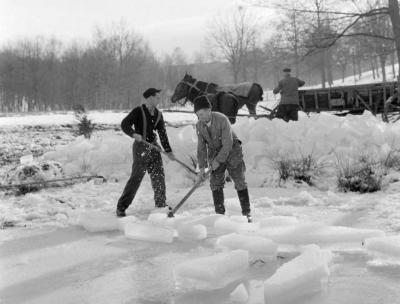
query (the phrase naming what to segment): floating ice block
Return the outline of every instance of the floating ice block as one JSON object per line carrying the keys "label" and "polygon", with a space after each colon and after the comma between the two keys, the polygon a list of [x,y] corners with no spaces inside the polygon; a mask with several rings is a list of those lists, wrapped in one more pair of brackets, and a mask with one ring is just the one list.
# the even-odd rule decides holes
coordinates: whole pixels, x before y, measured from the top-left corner
{"label": "floating ice block", "polygon": [[275,257],[277,253],[277,244],[270,240],[262,237],[256,236],[241,235],[236,233],[226,235],[222,236],[217,239],[217,246],[222,248],[226,248],[231,250],[240,249],[249,250],[250,257],[263,258],[268,258]]}
{"label": "floating ice block", "polygon": [[85,212],[80,215],[79,220],[79,224],[86,230],[90,232],[101,232],[119,230],[120,228],[120,223],[115,215],[96,211],[91,211],[89,212]]}
{"label": "floating ice block", "polygon": [[[259,227],[259,223],[252,223],[242,222],[238,220],[234,220],[227,217],[222,217],[217,220],[214,225],[215,232],[220,235],[234,232],[239,233],[243,233],[252,232],[256,231]],[[247,218],[245,217],[240,217],[245,219]]]}
{"label": "floating ice block", "polygon": [[330,273],[328,265],[332,258],[331,252],[325,250],[321,250],[317,245],[310,245],[301,255],[286,263],[282,266],[268,279],[264,283],[264,293],[265,303],[273,304],[280,303],[296,303],[296,300],[300,297],[317,292],[321,290],[323,281],[328,277]]}
{"label": "floating ice block", "polygon": [[395,235],[397,236],[379,237],[369,238],[365,240],[365,246],[368,250],[379,253],[387,255],[393,257],[399,257],[400,259],[400,235]]}
{"label": "floating ice block", "polygon": [[183,241],[193,241],[202,240],[206,238],[207,236],[207,229],[204,225],[196,224],[198,225],[183,224],[178,227],[177,232],[178,230],[178,238]]}
{"label": "floating ice block", "polygon": [[249,296],[247,291],[243,284],[240,284],[240,285],[236,287],[234,291],[230,294],[230,300],[235,303],[244,303],[248,301]]}
{"label": "floating ice block", "polygon": [[146,241],[153,242],[160,242],[169,243],[173,242],[174,233],[174,229],[164,226],[160,226],[147,222],[130,222],[125,224],[125,236],[130,239]]}
{"label": "floating ice block", "polygon": [[287,226],[294,225],[298,223],[298,219],[296,217],[292,216],[273,216],[271,217],[265,218],[260,220],[260,227],[274,227]]}
{"label": "floating ice block", "polygon": [[211,290],[223,288],[229,284],[239,280],[245,276],[248,269],[248,252],[244,250],[235,250],[233,251],[221,253],[210,256],[198,258],[184,262],[176,266],[174,270],[176,288],[184,290],[190,289],[201,290]]}
{"label": "floating ice block", "polygon": [[123,232],[125,231],[125,226],[127,223],[134,222],[139,222],[140,220],[134,216],[133,215],[129,215],[129,216],[118,218],[119,226],[119,230]]}
{"label": "floating ice block", "polygon": [[366,238],[372,237],[383,236],[384,232],[380,230],[372,229],[362,229],[338,226],[327,226],[316,223],[309,223],[305,224],[301,224],[288,226],[274,227],[265,227],[258,230],[256,234],[263,236],[281,244],[292,244],[296,245],[307,244],[317,244],[321,245],[325,244],[344,243],[357,243],[361,244]]}

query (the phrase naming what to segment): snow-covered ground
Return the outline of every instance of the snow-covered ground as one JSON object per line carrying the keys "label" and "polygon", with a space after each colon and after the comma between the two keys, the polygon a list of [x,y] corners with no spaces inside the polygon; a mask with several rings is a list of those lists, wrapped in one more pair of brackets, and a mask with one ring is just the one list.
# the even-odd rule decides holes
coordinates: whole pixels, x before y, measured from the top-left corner
{"label": "snow-covered ground", "polygon": [[[60,161],[68,175],[103,174],[109,181],[100,184],[95,180],[65,188],[52,188],[20,196],[0,195],[0,221],[16,225],[0,231],[0,303],[237,303],[377,303],[396,303],[400,297],[400,251],[398,238],[394,237],[400,233],[400,184],[396,172],[390,172],[381,191],[369,194],[341,193],[336,189],[335,159],[339,156],[354,158],[360,153],[367,153],[379,158],[398,148],[400,125],[383,123],[371,115],[340,117],[325,114],[308,116],[300,115],[299,122],[285,123],[278,120],[240,118],[234,128],[243,143],[254,223],[250,225],[241,221],[239,203],[232,184],[228,183],[225,188],[227,216],[222,218],[214,217],[211,195],[207,182],[197,190],[178,212],[175,220],[167,220],[166,215],[153,215],[154,205],[150,181],[146,176],[132,206],[128,210],[128,220],[120,221],[114,217],[115,206],[130,172],[132,140],[117,130],[97,131],[90,140],[79,138],[65,140],[65,135],[49,137],[53,143],[58,142],[42,158]],[[325,164],[325,171],[315,182],[315,186],[290,182],[279,184],[274,161],[283,156],[304,155],[312,153],[317,161]],[[192,185],[194,178],[177,164],[165,159],[168,204],[175,206]],[[189,164],[195,154],[196,136],[192,125],[177,128],[169,127],[168,132],[173,149],[181,160]],[[72,114],[0,118],[0,125],[11,130],[19,125],[30,124],[46,125],[71,123]],[[127,113],[91,113],[95,123],[118,124]],[[193,114],[165,114],[169,122],[195,121]],[[35,139],[27,131],[22,142],[26,144]],[[55,128],[50,134],[59,132]]]}

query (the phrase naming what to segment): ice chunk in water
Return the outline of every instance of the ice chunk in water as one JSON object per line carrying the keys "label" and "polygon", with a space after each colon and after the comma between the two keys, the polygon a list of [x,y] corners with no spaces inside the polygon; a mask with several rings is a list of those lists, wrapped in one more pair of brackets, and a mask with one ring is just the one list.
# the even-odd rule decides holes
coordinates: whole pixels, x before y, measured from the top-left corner
{"label": "ice chunk in water", "polygon": [[399,257],[400,259],[400,235],[395,235],[397,236],[379,237],[369,238],[365,240],[365,246],[368,250],[386,255],[393,257]]}
{"label": "ice chunk in water", "polygon": [[275,257],[277,253],[277,244],[270,240],[262,237],[256,236],[252,236],[242,235],[235,233],[222,236],[217,239],[217,246],[223,248],[227,248],[232,250],[237,249],[241,249],[248,250],[251,258],[262,258],[260,259]]}
{"label": "ice chunk in water", "polygon": [[348,227],[336,226],[327,226],[317,223],[303,223],[301,224],[288,226],[274,227],[265,227],[257,231],[257,234],[271,239],[276,242],[282,244],[292,244],[296,245],[307,244],[317,244],[321,245],[323,244],[346,243],[357,243],[361,244],[363,240],[369,237],[383,236],[384,232],[380,230],[370,229],[360,229]]}
{"label": "ice chunk in water", "polygon": [[94,211],[90,211],[80,214],[78,223],[86,230],[90,232],[101,232],[119,230],[120,228],[120,223],[115,215],[102,212]]}
{"label": "ice chunk in water", "polygon": [[139,222],[139,219],[132,215],[129,216],[118,218],[119,224],[119,230],[123,232],[125,231],[125,226],[127,223],[134,222]]}
{"label": "ice chunk in water", "polygon": [[173,229],[165,226],[161,226],[157,225],[147,222],[128,222],[125,226],[125,236],[130,239],[154,242],[160,242],[169,243],[173,242],[174,233]]}
{"label": "ice chunk in water", "polygon": [[248,269],[248,252],[244,250],[235,250],[233,251],[221,253],[210,256],[198,258],[181,263],[174,268],[175,282],[177,288],[183,290],[189,290],[193,289],[202,290],[211,290],[223,288],[229,284],[239,280],[245,276]]}
{"label": "ice chunk in water", "polygon": [[224,204],[227,214],[232,215],[241,215],[241,207],[238,198],[229,198],[231,199],[226,199]]}
{"label": "ice chunk in water", "polygon": [[236,288],[230,295],[230,299],[232,302],[239,303],[244,303],[248,301],[249,296],[247,291],[243,284],[238,285]]}
{"label": "ice chunk in water", "polygon": [[205,226],[199,224],[197,225],[183,224],[178,227],[177,232],[178,230],[178,238],[183,241],[193,241],[202,240],[206,238],[207,236],[207,230]]}
{"label": "ice chunk in water", "polygon": [[[237,219],[238,220],[233,220],[227,217],[222,217],[215,222],[214,227],[216,234],[223,235],[221,234],[226,234],[234,232],[241,233],[252,232],[256,231],[259,227],[259,223],[252,223],[242,222]],[[243,218],[245,219],[247,218],[242,216],[239,218]]]}
{"label": "ice chunk in water", "polygon": [[296,217],[292,216],[274,216],[270,217],[263,219],[260,220],[260,227],[270,227],[287,226],[294,225],[298,223],[298,219]]}
{"label": "ice chunk in water", "polygon": [[264,297],[264,283],[263,281],[259,281],[253,280],[249,282],[249,299],[247,303],[250,304],[265,304]]}
{"label": "ice chunk in water", "polygon": [[172,226],[175,219],[176,218],[168,218],[167,214],[158,212],[153,212],[155,213],[150,213],[147,220],[153,224],[162,225]]}
{"label": "ice chunk in water", "polygon": [[264,282],[264,293],[265,303],[296,303],[299,297],[314,293],[320,291],[322,287],[323,280],[327,279],[330,273],[328,265],[332,259],[332,255],[329,251],[321,250],[317,245],[309,245],[301,255],[286,263],[282,266],[268,279]]}

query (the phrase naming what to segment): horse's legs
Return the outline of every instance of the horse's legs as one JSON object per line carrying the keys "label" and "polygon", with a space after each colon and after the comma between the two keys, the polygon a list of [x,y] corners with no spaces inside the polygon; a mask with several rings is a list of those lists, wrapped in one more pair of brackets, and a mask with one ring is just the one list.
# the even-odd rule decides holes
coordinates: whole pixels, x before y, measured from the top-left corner
{"label": "horse's legs", "polygon": [[259,85],[254,83],[251,88],[247,99],[246,105],[251,115],[256,115],[256,108],[257,104],[261,99],[262,101],[262,89]]}
{"label": "horse's legs", "polygon": [[225,94],[220,97],[218,111],[226,115],[231,123],[232,124],[236,123],[236,118],[238,111],[238,103],[237,98],[230,94]]}

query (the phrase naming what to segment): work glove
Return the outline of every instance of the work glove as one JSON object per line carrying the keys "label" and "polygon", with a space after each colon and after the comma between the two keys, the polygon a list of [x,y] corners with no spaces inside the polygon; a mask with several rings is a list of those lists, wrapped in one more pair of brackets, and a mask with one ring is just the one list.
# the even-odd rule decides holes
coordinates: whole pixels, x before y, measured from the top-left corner
{"label": "work glove", "polygon": [[211,170],[213,171],[217,170],[220,165],[220,164],[215,158],[211,163]]}
{"label": "work glove", "polygon": [[133,139],[134,137],[135,141],[140,142],[142,141],[142,136],[139,134],[135,133],[134,135],[133,133]]}
{"label": "work glove", "polygon": [[173,152],[168,152],[167,154],[168,158],[172,161],[175,161],[176,159],[176,158]]}
{"label": "work glove", "polygon": [[197,175],[197,177],[196,182],[200,182],[204,180],[205,178],[205,169],[203,168],[202,167]]}

